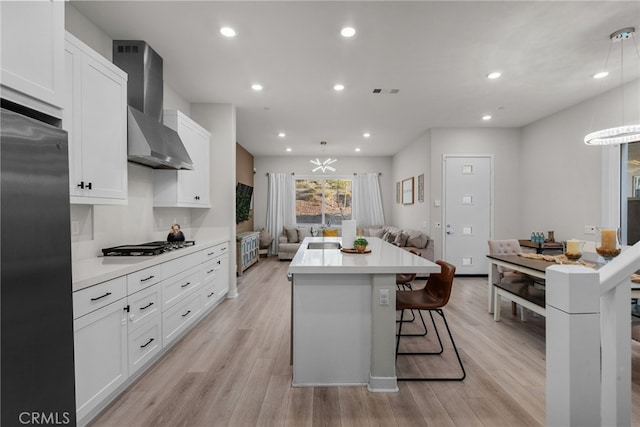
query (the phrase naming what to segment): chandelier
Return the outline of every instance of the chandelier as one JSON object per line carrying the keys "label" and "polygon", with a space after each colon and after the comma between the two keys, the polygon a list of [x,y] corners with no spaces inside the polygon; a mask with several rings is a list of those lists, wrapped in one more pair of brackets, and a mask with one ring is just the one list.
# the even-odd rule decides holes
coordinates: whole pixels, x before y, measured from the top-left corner
{"label": "chandelier", "polygon": [[[326,160],[322,161],[318,158],[309,161],[316,166],[312,171],[313,172],[321,171],[324,174],[327,170],[335,173],[336,169],[330,165],[334,163],[338,160],[337,159],[333,159],[329,157]],[[321,151],[323,155],[326,148],[327,142],[325,141],[321,141]]]}
{"label": "chandelier", "polygon": [[[620,42],[621,47],[620,52],[621,59],[620,64],[620,89],[622,96],[622,121],[621,126],[600,130],[588,134],[583,138],[586,145],[602,145],[619,144],[640,141],[640,124],[624,125],[624,98],[623,77],[624,41],[632,38],[635,33],[635,27],[629,27],[616,31],[609,36],[611,41],[605,64],[605,71],[607,66],[611,47],[615,42]],[[636,44],[636,50],[640,59],[640,53]],[[604,75],[606,76],[606,70]]]}

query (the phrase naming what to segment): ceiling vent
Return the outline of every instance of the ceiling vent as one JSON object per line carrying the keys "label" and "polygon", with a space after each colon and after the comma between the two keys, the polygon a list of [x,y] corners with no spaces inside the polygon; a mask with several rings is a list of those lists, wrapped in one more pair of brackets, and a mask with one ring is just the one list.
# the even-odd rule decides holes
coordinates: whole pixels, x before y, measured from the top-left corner
{"label": "ceiling vent", "polygon": [[399,93],[400,90],[398,89],[383,89],[377,88],[372,91],[375,94],[395,94]]}

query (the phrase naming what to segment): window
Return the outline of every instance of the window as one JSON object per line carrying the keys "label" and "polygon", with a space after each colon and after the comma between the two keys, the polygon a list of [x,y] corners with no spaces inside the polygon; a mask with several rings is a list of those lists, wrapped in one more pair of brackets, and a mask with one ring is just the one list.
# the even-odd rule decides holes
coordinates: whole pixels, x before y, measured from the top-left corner
{"label": "window", "polygon": [[351,219],[352,213],[352,180],[348,179],[296,179],[296,222],[299,224],[325,224],[332,218],[332,225],[340,224],[343,219]]}
{"label": "window", "polygon": [[622,144],[620,148],[621,157],[620,194],[621,207],[622,242],[631,246],[640,240],[640,141],[627,144]]}

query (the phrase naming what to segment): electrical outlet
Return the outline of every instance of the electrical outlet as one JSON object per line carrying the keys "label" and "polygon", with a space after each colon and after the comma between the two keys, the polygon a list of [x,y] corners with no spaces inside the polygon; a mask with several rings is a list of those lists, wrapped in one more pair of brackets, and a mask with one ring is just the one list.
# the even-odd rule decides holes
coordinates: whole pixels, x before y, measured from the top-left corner
{"label": "electrical outlet", "polygon": [[379,304],[382,305],[389,305],[389,289],[380,289],[379,294]]}
{"label": "electrical outlet", "polygon": [[584,234],[591,235],[595,235],[596,233],[596,227],[594,226],[593,226],[588,225],[584,226]]}

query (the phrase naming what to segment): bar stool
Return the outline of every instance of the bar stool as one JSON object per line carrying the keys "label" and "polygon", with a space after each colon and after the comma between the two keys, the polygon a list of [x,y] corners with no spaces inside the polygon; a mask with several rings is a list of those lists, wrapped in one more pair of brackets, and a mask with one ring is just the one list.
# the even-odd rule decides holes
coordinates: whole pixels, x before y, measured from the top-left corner
{"label": "bar stool", "polygon": [[[456,267],[444,261],[439,260],[435,262],[442,268],[440,273],[430,275],[424,289],[407,291],[396,291],[396,310],[401,310],[401,314],[396,346],[396,360],[399,355],[440,355],[445,351],[433,316],[434,311],[442,317],[455,353],[457,360],[462,372],[461,377],[398,377],[398,380],[411,381],[424,381],[428,380],[435,381],[457,380],[460,381],[465,379],[466,373],[461,359],[443,310],[449,300],[453,283]],[[399,352],[400,340],[403,336],[402,329],[404,315],[404,311],[412,309],[417,310],[428,310],[440,346],[440,350],[436,352]]]}

